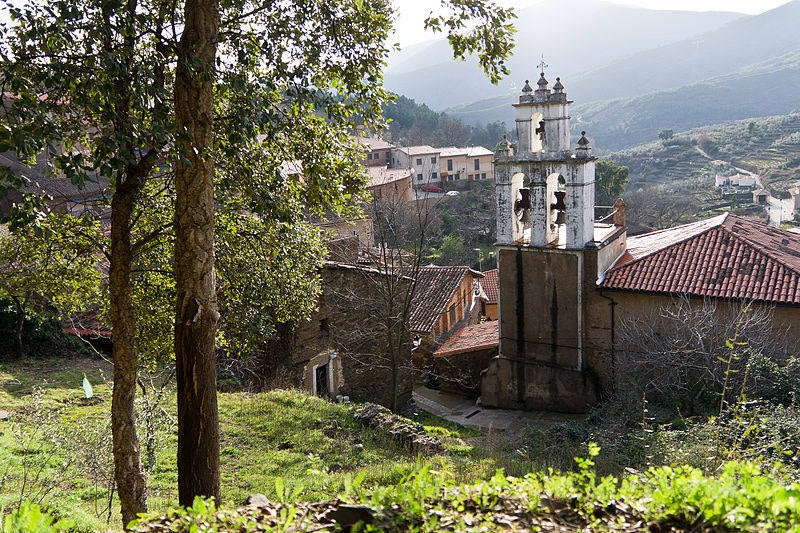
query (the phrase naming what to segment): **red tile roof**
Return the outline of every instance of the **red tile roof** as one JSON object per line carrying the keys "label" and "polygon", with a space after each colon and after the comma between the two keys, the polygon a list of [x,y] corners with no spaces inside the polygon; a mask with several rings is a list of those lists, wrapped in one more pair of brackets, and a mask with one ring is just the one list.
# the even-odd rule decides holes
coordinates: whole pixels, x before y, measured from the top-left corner
{"label": "red tile roof", "polygon": [[112,330],[101,320],[98,311],[83,311],[75,314],[67,319],[67,323],[63,329],[67,333],[82,337],[95,338],[106,338],[110,339],[112,335]]}
{"label": "red tile roof", "polygon": [[499,321],[490,321],[468,326],[462,328],[454,334],[434,353],[434,357],[442,357],[483,350],[493,348],[499,346]]}
{"label": "red tile roof", "polygon": [[481,280],[481,285],[486,295],[488,304],[497,304],[498,302],[499,289],[498,268],[483,272],[485,277]]}
{"label": "red tile roof", "polygon": [[601,288],[724,298],[748,299],[787,304],[800,304],[800,235],[768,226],[758,221],[729,214],[725,214],[708,220],[629,238],[627,251],[607,273],[600,284]]}
{"label": "red tile roof", "polygon": [[432,265],[419,268],[409,320],[410,331],[427,333],[433,330],[440,315],[447,310],[451,300],[460,286],[465,276],[470,275],[474,278],[482,278],[484,275],[465,266],[437,266]]}

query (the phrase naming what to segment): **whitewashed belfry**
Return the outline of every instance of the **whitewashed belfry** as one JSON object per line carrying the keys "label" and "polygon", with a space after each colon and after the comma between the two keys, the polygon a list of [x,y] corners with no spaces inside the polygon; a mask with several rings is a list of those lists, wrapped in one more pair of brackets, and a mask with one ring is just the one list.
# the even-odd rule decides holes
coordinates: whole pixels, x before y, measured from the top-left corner
{"label": "whitewashed belfry", "polygon": [[[515,108],[518,143],[516,153],[507,148],[497,152],[495,162],[497,196],[498,244],[508,244],[524,240],[533,246],[545,246],[556,243],[571,249],[583,248],[594,240],[594,208],[595,158],[591,156],[588,139],[583,135],[575,151],[570,148],[570,102],[559,77],[551,92],[543,71],[534,92],[527,80]],[[523,219],[531,225],[529,237],[524,234]]]}
{"label": "whitewashed belfry", "polygon": [[626,234],[623,219],[610,223],[595,223],[595,161],[584,131],[573,149],[570,143],[570,102],[559,77],[551,88],[542,70],[535,91],[527,80],[517,103],[513,103],[516,113],[517,150],[506,138],[495,155],[500,339],[498,356],[493,359],[482,380],[482,401],[486,406],[577,411],[585,411],[610,387],[609,358],[593,349],[591,339],[596,332],[588,305],[594,299],[595,285],[600,275],[625,249]]}

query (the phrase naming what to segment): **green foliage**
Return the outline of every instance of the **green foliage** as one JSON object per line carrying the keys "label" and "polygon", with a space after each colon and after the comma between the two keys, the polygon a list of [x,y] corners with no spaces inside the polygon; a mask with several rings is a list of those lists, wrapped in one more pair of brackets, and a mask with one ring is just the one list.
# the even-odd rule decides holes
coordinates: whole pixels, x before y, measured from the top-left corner
{"label": "green foliage", "polygon": [[674,136],[674,130],[670,129],[659,131],[658,138],[663,141],[667,141],[673,138]]}
{"label": "green foliage", "polygon": [[425,27],[436,32],[445,32],[452,49],[454,58],[465,60],[468,55],[477,54],[479,64],[494,85],[503,77],[511,72],[503,62],[511,56],[514,44],[513,37],[515,29],[511,22],[516,16],[512,8],[502,8],[492,2],[484,0],[450,0],[441,4],[448,8],[448,12],[429,16],[425,21]]}
{"label": "green foliage", "polygon": [[56,533],[70,531],[74,526],[74,522],[66,518],[57,519],[41,509],[39,505],[24,502],[18,509],[9,514],[4,517],[0,515],[0,530],[3,533],[16,533],[20,532],[31,533]]}
{"label": "green foliage", "polygon": [[598,203],[604,205],[612,205],[624,192],[629,180],[630,171],[628,167],[620,165],[616,165],[613,160],[596,162],[596,195]]}
{"label": "green foliage", "polygon": [[508,129],[503,121],[495,121],[484,125],[469,125],[443,112],[437,112],[422,104],[402,95],[397,95],[394,100],[384,105],[383,116],[388,123],[389,136],[395,144],[406,145],[426,144],[434,146],[460,146],[471,145],[482,146],[492,149],[502,140],[503,135],[508,133]]}
{"label": "green foliage", "polygon": [[[478,483],[458,484],[445,474],[420,465],[396,484],[369,489],[353,483],[346,499],[372,510],[378,523],[360,525],[363,531],[408,530],[426,532],[443,531],[502,531],[510,529],[535,529],[556,524],[579,530],[659,529],[696,530],[795,530],[800,516],[797,487],[780,484],[764,474],[750,462],[730,462],[714,477],[692,467],[668,467],[650,468],[645,472],[628,474],[619,479],[609,476],[598,479],[591,475],[591,464],[579,473],[532,473],[522,478],[509,477],[499,470],[489,479]],[[254,528],[257,514],[245,508],[237,512],[217,510],[212,504],[197,500],[190,508],[174,511],[158,523],[170,525],[170,531],[216,531]],[[304,503],[296,502],[289,506],[272,505],[277,531],[289,528],[315,529],[313,513],[297,513]],[[147,519],[133,525],[141,531],[147,531]]]}
{"label": "green foliage", "polygon": [[[253,492],[264,492],[270,500],[287,502],[276,511],[277,529],[293,527],[315,513],[300,512],[303,501],[341,499],[370,507],[388,529],[416,528],[423,531],[530,528],[558,517],[577,529],[607,529],[620,522],[665,525],[681,529],[724,528],[754,530],[788,530],[800,523],[795,477],[800,421],[795,407],[750,402],[732,406],[710,423],[686,421],[680,430],[649,423],[650,459],[618,461],[626,445],[641,450],[642,413],[629,405],[607,406],[587,420],[577,418],[542,437],[551,446],[562,449],[565,461],[560,468],[548,469],[548,464],[523,461],[513,447],[533,443],[530,435],[510,440],[500,432],[495,436],[508,447],[495,449],[493,457],[518,458],[501,474],[481,443],[484,433],[424,415],[420,419],[429,431],[441,436],[454,451],[449,458],[415,458],[393,444],[388,434],[359,427],[346,405],[334,404],[294,391],[277,391],[266,394],[221,394],[223,498],[233,506]],[[58,516],[71,516],[78,531],[103,530],[108,515],[93,512],[94,502],[103,502],[98,511],[105,511],[109,487],[90,480],[108,475],[91,464],[93,449],[110,454],[110,444],[85,433],[95,427],[98,438],[106,421],[110,390],[97,371],[97,361],[35,361],[27,367],[17,364],[0,366],[0,401],[13,409],[13,417],[28,428],[58,427],[73,442],[55,455],[52,465],[65,471],[44,503]],[[184,510],[168,511],[177,531],[226,531],[252,528],[254,517],[204,501]],[[175,504],[174,430],[163,427],[155,467],[149,477],[152,509],[161,514]],[[28,457],[34,466],[48,453],[22,453],[6,431],[0,437],[0,460],[7,466],[3,497],[16,494],[20,460]],[[48,386],[37,393],[40,415],[53,414],[52,423],[45,424],[24,406],[31,406],[30,386],[44,378]],[[79,385],[85,371],[100,402],[87,403]],[[67,452],[76,457],[64,470]],[[459,448],[468,439],[474,451]],[[172,399],[163,406],[174,414]],[[540,453],[532,448],[527,453],[536,458]]]}
{"label": "green foliage", "polygon": [[75,218],[68,215],[49,214],[35,225],[28,225],[0,233],[0,255],[4,274],[0,280],[0,296],[20,302],[24,309],[33,304],[33,295],[42,297],[57,310],[56,316],[66,317],[98,301],[101,274],[98,268],[97,248],[100,232],[99,223],[88,218]]}
{"label": "green foliage", "polygon": [[456,234],[450,234],[443,236],[442,243],[439,247],[430,257],[431,260],[440,265],[458,265],[470,263],[469,256],[469,252],[467,248],[463,237]]}
{"label": "green foliage", "polygon": [[[72,335],[64,333],[62,322],[45,317],[34,311],[29,311],[24,314],[22,333],[28,355],[35,357],[54,357],[73,356],[86,353],[89,349],[84,342]],[[0,360],[9,358],[16,353],[15,338],[17,325],[18,311],[13,301],[0,298]]]}

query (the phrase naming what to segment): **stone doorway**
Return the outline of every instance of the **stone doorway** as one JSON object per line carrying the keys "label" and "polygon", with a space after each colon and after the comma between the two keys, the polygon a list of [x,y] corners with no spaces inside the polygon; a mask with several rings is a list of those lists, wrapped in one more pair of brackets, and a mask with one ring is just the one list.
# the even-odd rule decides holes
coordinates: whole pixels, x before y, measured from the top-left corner
{"label": "stone doorway", "polygon": [[322,397],[329,397],[330,395],[329,385],[330,375],[330,363],[325,363],[327,364],[320,365],[315,368],[314,383],[314,395]]}

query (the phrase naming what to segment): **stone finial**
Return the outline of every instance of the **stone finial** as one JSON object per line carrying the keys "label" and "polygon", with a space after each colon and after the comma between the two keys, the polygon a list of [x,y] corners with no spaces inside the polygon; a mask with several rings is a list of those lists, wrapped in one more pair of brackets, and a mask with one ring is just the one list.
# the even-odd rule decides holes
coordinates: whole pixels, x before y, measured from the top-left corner
{"label": "stone finial", "polygon": [[529,83],[529,80],[525,80],[525,84],[522,90],[522,94],[519,96],[519,100],[520,104],[530,104],[533,100],[533,90]]}
{"label": "stone finial", "polygon": [[566,94],[564,91],[564,87],[560,80],[560,77],[556,77],[556,82],[553,87],[553,93],[551,96],[551,100],[558,102],[566,102]]}
{"label": "stone finial", "polygon": [[537,83],[538,88],[535,92],[535,97],[534,97],[536,101],[547,101],[551,92],[548,88],[548,82],[545,77],[544,72],[541,72],[540,77]]}
{"label": "stone finial", "polygon": [[613,222],[615,226],[620,226],[622,227],[626,226],[626,205],[622,198],[618,198],[615,202],[613,206]]}
{"label": "stone finial", "polygon": [[546,80],[544,72],[540,72],[540,78],[537,83],[540,89],[546,89],[549,82]]}
{"label": "stone finial", "polygon": [[534,91],[533,90],[529,83],[529,80],[525,79],[525,84],[522,90],[523,93],[528,94],[532,93]]}
{"label": "stone finial", "polygon": [[581,131],[581,137],[578,142],[578,148],[576,149],[577,157],[588,157],[591,149],[589,140],[586,137],[586,131]]}
{"label": "stone finial", "polygon": [[506,134],[504,134],[502,143],[498,150],[496,151],[496,155],[502,157],[513,157],[514,153],[513,147],[512,147],[510,142]]}

